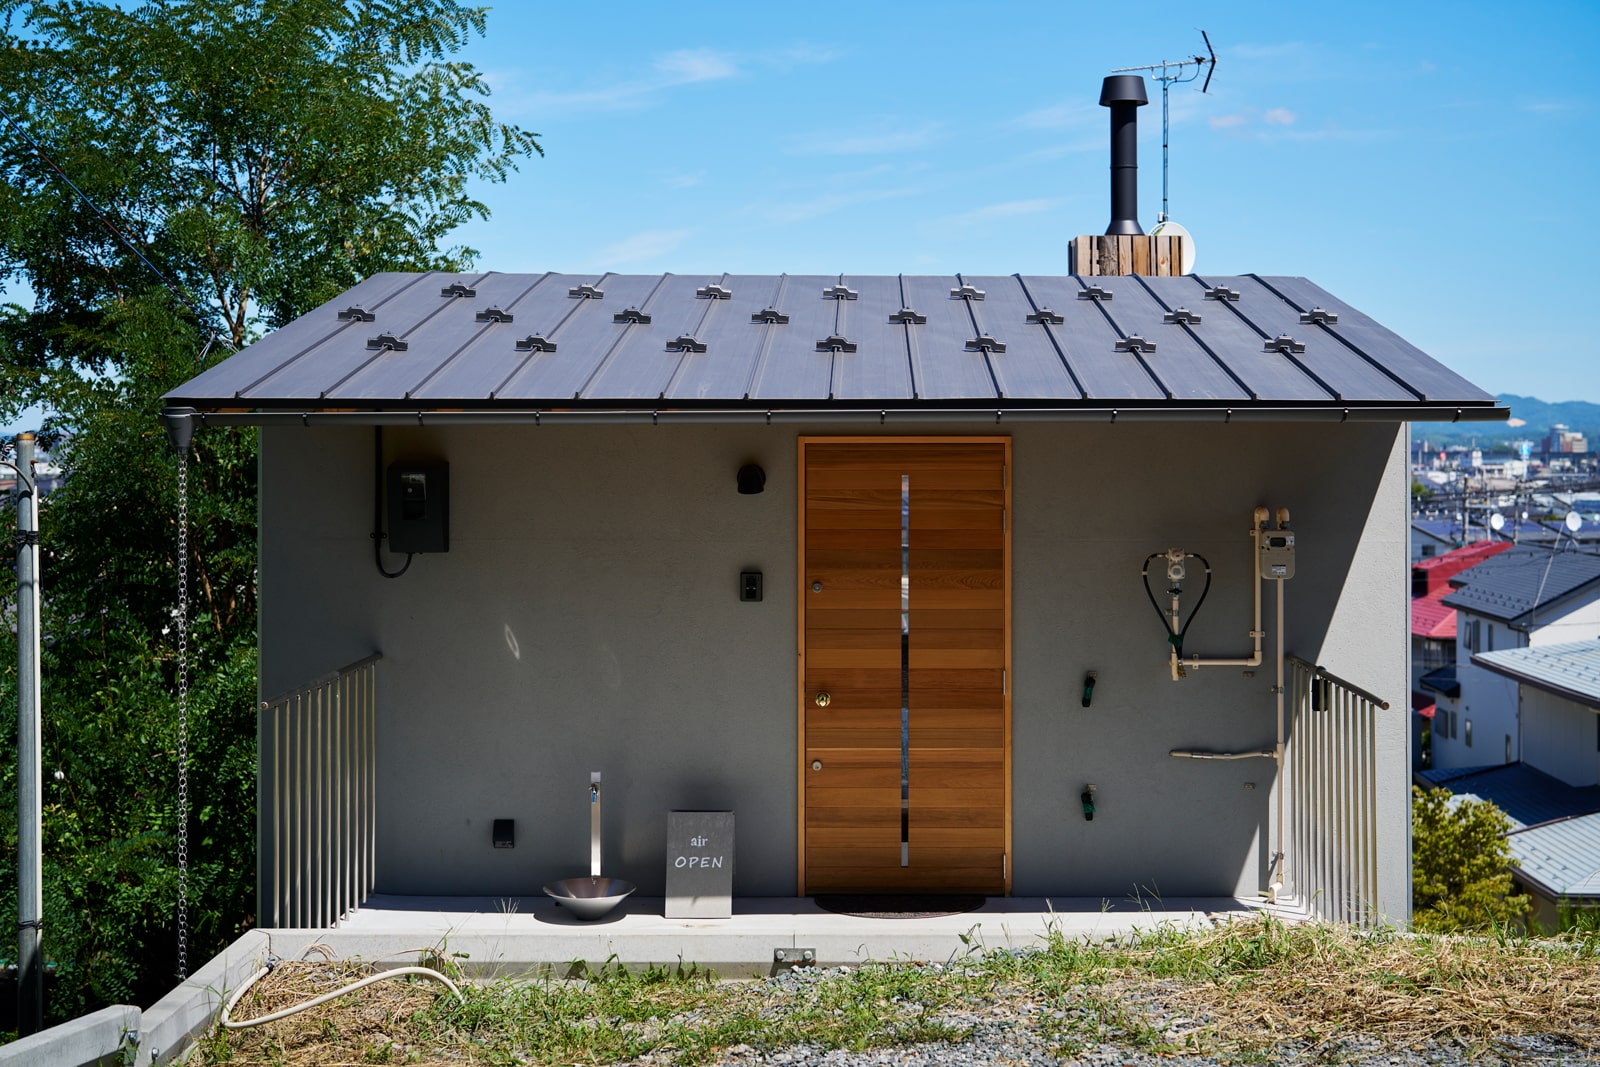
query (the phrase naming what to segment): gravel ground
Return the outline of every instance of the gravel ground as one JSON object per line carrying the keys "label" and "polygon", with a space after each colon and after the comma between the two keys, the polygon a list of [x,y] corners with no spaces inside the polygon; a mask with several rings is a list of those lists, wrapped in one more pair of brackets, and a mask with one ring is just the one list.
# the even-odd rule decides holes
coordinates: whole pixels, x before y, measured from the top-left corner
{"label": "gravel ground", "polygon": [[[855,1052],[800,1046],[765,1052],[745,1046],[732,1047],[718,1063],[734,1067],[816,1064],[825,1067],[973,1067],[1001,1064],[1049,1064],[1064,1067],[1217,1067],[1252,1064],[1306,1067],[1337,1064],[1341,1067],[1522,1067],[1526,1065],[1600,1065],[1600,1057],[1559,1035],[1512,1038],[1485,1048],[1466,1041],[1433,1041],[1414,1048],[1398,1048],[1371,1035],[1344,1035],[1312,1046],[1303,1041],[1284,1041],[1263,1052],[1209,1055],[1139,1049],[1104,1032],[1092,1008],[1047,1009],[1025,999],[969,1013],[941,1012],[939,1020],[972,1032],[968,1040]],[[1181,1048],[1184,1032],[1204,1028],[1205,1020],[1187,1018],[1164,1005],[1159,984],[1131,991],[1121,1002]],[[763,983],[764,995],[778,998],[831,972],[798,970]]]}

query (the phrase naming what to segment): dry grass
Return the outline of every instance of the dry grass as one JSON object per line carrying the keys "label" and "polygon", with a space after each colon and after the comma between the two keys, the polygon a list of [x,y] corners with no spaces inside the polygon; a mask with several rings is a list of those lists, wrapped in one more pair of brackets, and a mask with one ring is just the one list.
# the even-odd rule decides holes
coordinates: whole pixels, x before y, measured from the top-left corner
{"label": "dry grass", "polygon": [[[470,989],[464,1006],[431,982],[388,981],[277,1023],[204,1039],[190,1063],[251,1065],[597,1063],[710,1063],[736,1048],[773,1049],[802,1044],[825,1048],[867,1049],[967,1039],[980,1020],[1003,1019],[1067,1052],[1109,1042],[1154,1051],[1178,1051],[1259,1059],[1288,1044],[1334,1060],[1351,1040],[1397,1051],[1450,1042],[1486,1051],[1508,1037],[1548,1035],[1579,1049],[1600,1049],[1600,974],[1594,941],[1361,934],[1331,926],[1288,926],[1266,918],[1192,932],[1168,928],[1096,943],[1055,938],[1039,952],[971,953],[944,966],[870,965],[805,981],[718,983],[703,972],[601,970],[585,981],[499,981]],[[369,973],[355,964],[283,963],[235,1009],[242,1019],[266,1014]]]}

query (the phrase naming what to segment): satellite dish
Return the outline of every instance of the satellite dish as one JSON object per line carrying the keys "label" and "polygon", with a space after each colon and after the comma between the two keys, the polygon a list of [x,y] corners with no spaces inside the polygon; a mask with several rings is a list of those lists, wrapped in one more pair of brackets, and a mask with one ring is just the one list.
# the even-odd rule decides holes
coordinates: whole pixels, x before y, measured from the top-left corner
{"label": "satellite dish", "polygon": [[1566,529],[1571,533],[1576,533],[1581,528],[1583,521],[1579,513],[1574,510],[1567,512],[1564,522]]}
{"label": "satellite dish", "polygon": [[1490,516],[1489,525],[1494,531],[1498,532],[1505,526],[1505,519],[1501,513],[1497,512]]}
{"label": "satellite dish", "polygon": [[1171,220],[1162,220],[1150,232],[1150,236],[1165,236],[1182,238],[1180,259],[1178,273],[1186,275],[1193,273],[1195,262],[1195,246],[1192,236],[1184,226]]}

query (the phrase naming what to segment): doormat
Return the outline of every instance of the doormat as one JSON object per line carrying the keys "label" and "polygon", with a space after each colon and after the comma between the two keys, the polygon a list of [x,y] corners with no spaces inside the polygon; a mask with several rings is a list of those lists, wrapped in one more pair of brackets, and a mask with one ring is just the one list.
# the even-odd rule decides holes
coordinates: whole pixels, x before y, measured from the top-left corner
{"label": "doormat", "polygon": [[820,894],[812,896],[817,906],[828,912],[865,918],[892,919],[921,918],[953,915],[976,911],[984,905],[987,897],[976,894]]}

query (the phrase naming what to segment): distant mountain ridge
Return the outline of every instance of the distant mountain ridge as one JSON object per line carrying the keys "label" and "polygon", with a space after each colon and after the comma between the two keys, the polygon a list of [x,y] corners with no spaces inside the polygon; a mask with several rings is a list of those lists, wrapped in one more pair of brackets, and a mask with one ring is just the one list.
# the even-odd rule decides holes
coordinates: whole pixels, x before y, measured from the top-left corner
{"label": "distant mountain ridge", "polygon": [[1510,426],[1503,422],[1413,423],[1412,439],[1425,438],[1431,441],[1453,441],[1471,438],[1483,443],[1528,439],[1536,443],[1548,434],[1552,426],[1559,423],[1588,437],[1592,448],[1600,446],[1600,404],[1583,401],[1546,402],[1537,398],[1501,392],[1495,398],[1508,406],[1513,420],[1520,420],[1526,425]]}

